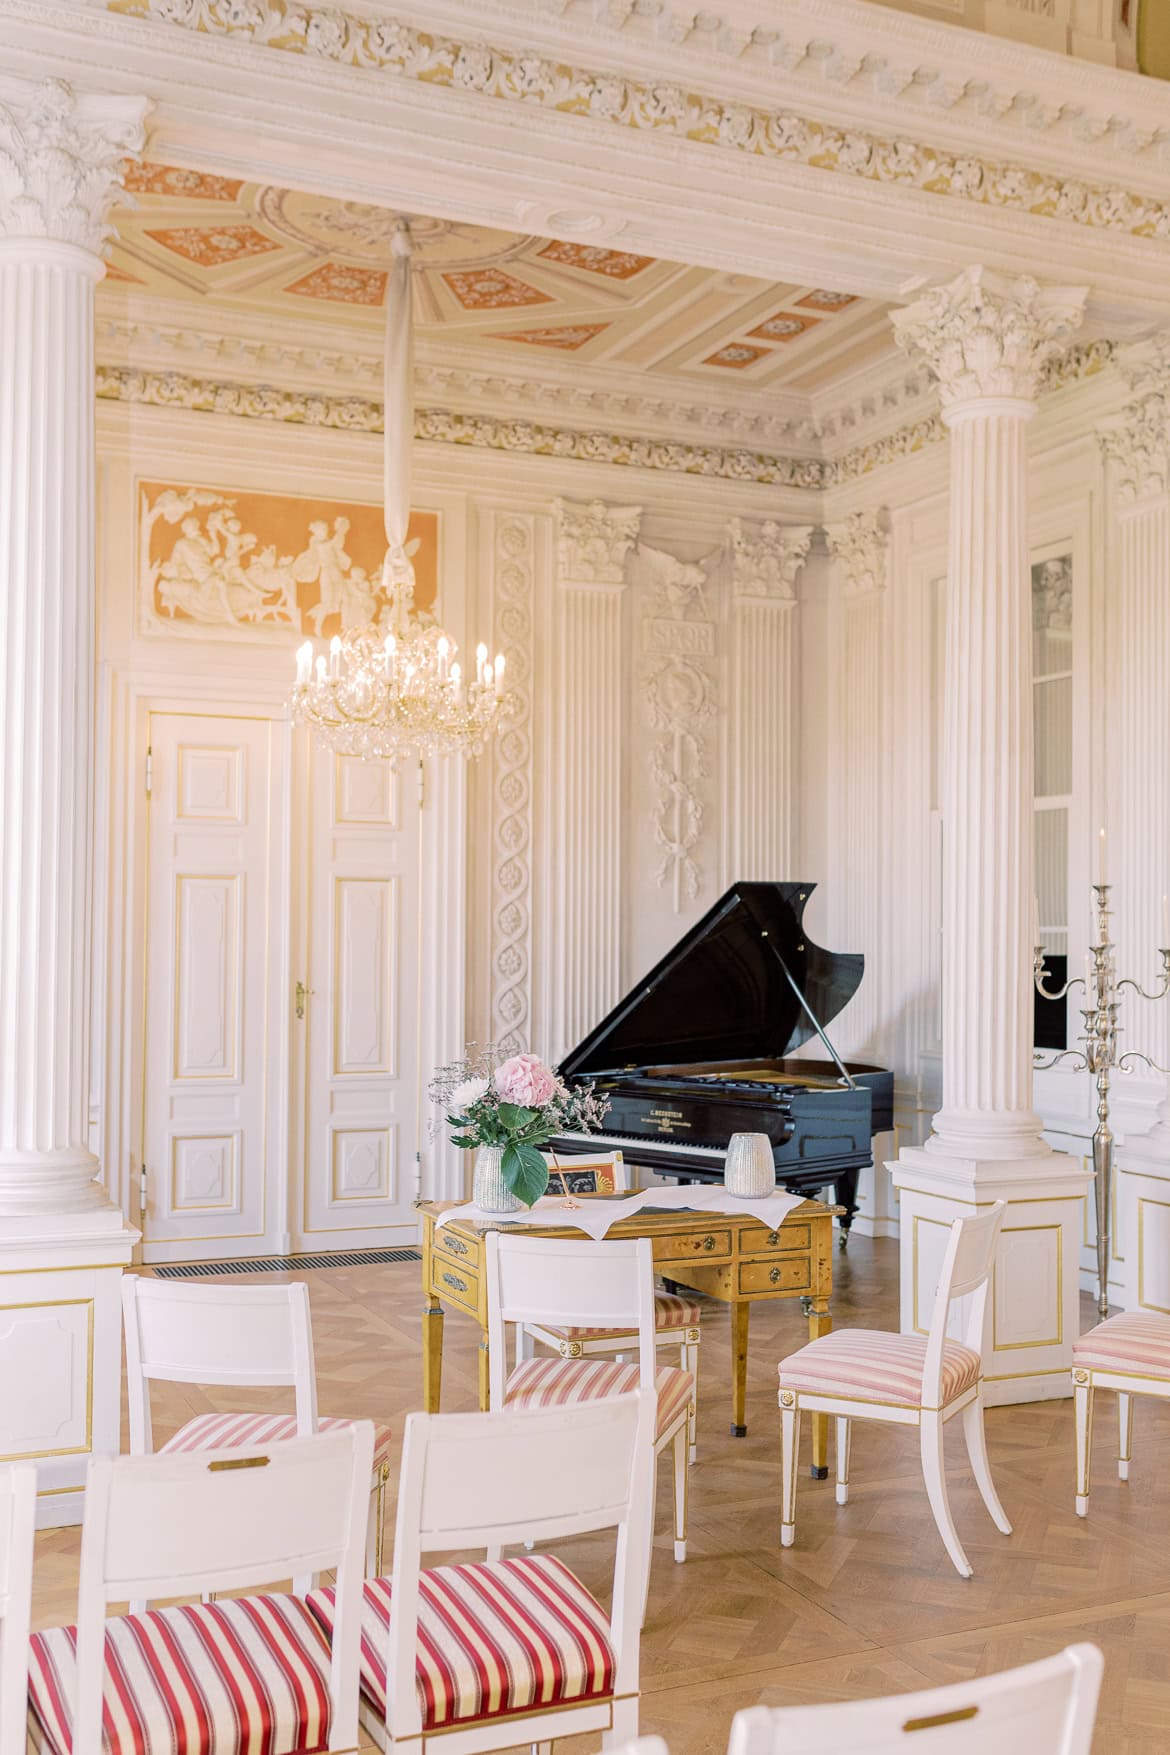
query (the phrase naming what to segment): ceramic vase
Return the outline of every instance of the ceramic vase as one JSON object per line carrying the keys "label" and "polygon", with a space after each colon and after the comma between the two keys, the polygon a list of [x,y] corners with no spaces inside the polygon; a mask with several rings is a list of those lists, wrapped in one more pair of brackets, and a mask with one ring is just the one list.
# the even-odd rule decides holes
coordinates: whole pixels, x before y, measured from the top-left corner
{"label": "ceramic vase", "polygon": [[502,1169],[503,1148],[480,1145],[476,1152],[472,1199],[476,1208],[485,1213],[511,1213],[521,1209],[525,1203],[509,1189],[503,1178]]}
{"label": "ceramic vase", "polygon": [[770,1138],[764,1133],[738,1133],[731,1136],[726,1153],[724,1183],[725,1191],[732,1196],[746,1199],[766,1196],[775,1190],[776,1184],[773,1152]]}

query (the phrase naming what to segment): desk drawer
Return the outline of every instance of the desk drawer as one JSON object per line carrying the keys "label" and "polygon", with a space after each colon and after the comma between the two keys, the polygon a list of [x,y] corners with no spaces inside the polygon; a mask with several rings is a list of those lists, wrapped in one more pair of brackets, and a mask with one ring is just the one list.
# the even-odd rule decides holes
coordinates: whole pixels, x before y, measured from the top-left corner
{"label": "desk drawer", "polygon": [[432,1247],[436,1256],[445,1256],[460,1266],[469,1266],[475,1271],[479,1252],[477,1248],[447,1228],[435,1230],[432,1243]]}
{"label": "desk drawer", "polygon": [[807,1255],[779,1256],[773,1261],[742,1262],[739,1267],[739,1290],[741,1294],[797,1292],[808,1290],[810,1286],[810,1262]]}
{"label": "desk drawer", "polygon": [[692,1259],[701,1263],[728,1261],[733,1255],[731,1230],[712,1230],[655,1239],[653,1246],[655,1261],[663,1260],[680,1264]]}
{"label": "desk drawer", "polygon": [[783,1225],[775,1231],[761,1225],[744,1226],[740,1232],[740,1254],[747,1255],[771,1251],[783,1253],[809,1249],[810,1245],[810,1227],[807,1223]]}
{"label": "desk drawer", "polygon": [[438,1297],[444,1302],[450,1302],[476,1315],[479,1308],[479,1283],[477,1275],[461,1265],[457,1265],[436,1254],[433,1269],[434,1289]]}

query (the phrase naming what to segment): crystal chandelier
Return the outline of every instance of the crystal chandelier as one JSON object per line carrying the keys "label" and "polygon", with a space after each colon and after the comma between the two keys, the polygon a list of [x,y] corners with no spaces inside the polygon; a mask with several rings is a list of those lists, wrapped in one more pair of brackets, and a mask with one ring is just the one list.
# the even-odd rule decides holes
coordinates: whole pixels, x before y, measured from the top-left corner
{"label": "crystal chandelier", "polygon": [[463,676],[454,640],[441,628],[413,616],[415,577],[407,543],[410,509],[410,466],[413,437],[413,382],[411,244],[408,222],[401,220],[392,239],[394,261],[387,288],[384,424],[384,508],[387,548],[381,579],[382,607],[375,622],[334,635],[326,652],[316,653],[311,639],[297,650],[297,674],[289,705],[293,721],[310,725],[337,753],[371,758],[396,756],[411,748],[419,754],[479,755],[513,705],[503,688],[504,656],[489,662],[486,645],[477,646],[475,676]]}

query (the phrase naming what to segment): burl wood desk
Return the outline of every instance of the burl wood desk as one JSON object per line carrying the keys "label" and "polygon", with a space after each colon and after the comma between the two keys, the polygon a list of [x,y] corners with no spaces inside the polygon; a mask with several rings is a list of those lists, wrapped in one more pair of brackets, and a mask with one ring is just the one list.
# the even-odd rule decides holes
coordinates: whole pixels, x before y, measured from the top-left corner
{"label": "burl wood desk", "polygon": [[[751,1216],[644,1210],[610,1228],[609,1238],[651,1237],[657,1273],[732,1305],[732,1435],[746,1435],[745,1400],[750,1308],[753,1302],[799,1298],[808,1319],[810,1340],[831,1331],[832,1218],[838,1209],[807,1200],[772,1231]],[[461,1217],[436,1230],[436,1221],[453,1203],[423,1203],[423,1348],[424,1406],[427,1413],[439,1411],[445,1307],[461,1310],[480,1326],[479,1397],[481,1408],[487,1409],[489,1396],[487,1299],[484,1237],[493,1224]],[[813,1416],[813,1475],[825,1479],[827,1417]],[[525,1236],[577,1237],[588,1246],[588,1235],[569,1224],[553,1227],[524,1226]]]}

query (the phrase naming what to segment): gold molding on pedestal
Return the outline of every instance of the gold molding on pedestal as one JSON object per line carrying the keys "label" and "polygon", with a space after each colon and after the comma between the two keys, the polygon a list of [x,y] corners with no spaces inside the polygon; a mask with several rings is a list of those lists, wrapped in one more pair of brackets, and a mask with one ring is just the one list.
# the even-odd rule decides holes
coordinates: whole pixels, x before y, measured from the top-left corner
{"label": "gold molding on pedestal", "polygon": [[[92,1449],[93,1427],[93,1370],[95,1311],[95,1299],[91,1298],[36,1300],[16,1304],[0,1302],[0,1311],[7,1312],[60,1308],[84,1308],[87,1312],[86,1337],[86,1384],[85,1439],[83,1444],[63,1447],[0,1454],[0,1461],[43,1460],[69,1456],[85,1455]],[[26,1270],[56,1272],[62,1270]],[[80,1489],[59,1489],[65,1491]]]}
{"label": "gold molding on pedestal", "polygon": [[539,106],[630,130],[663,134],[711,148],[801,165],[858,181],[907,187],[977,206],[999,208],[1139,237],[1170,238],[1170,204],[1117,187],[1097,187],[1010,162],[986,159],[975,153],[955,153],[904,137],[878,135],[859,127],[841,128],[787,111],[771,111],[694,92],[666,80],[649,84],[614,73],[597,72],[548,59],[538,53],[460,42],[389,17],[373,17],[297,0],[105,0],[108,11],[198,33],[232,37],[276,51],[513,103]]}
{"label": "gold molding on pedestal", "polygon": [[1139,1307],[1170,1315],[1170,1307],[1155,1304],[1146,1300],[1144,1287],[1145,1275],[1144,1225],[1145,1219],[1143,1208],[1148,1204],[1170,1209],[1170,1201],[1161,1201],[1145,1196],[1139,1196],[1137,1200],[1138,1226],[1138,1301]]}
{"label": "gold molding on pedestal", "polygon": [[998,1338],[998,1323],[994,1297],[992,1301],[992,1349],[994,1353],[1013,1350],[1063,1345],[1063,1294],[1064,1276],[1063,1243],[1064,1226],[1060,1223],[1049,1225],[1036,1225],[1004,1227],[1000,1237],[1017,1233],[1054,1231],[1057,1235],[1057,1281],[1056,1294],[1057,1316],[1057,1334],[1054,1339],[1031,1340],[1000,1344]]}

